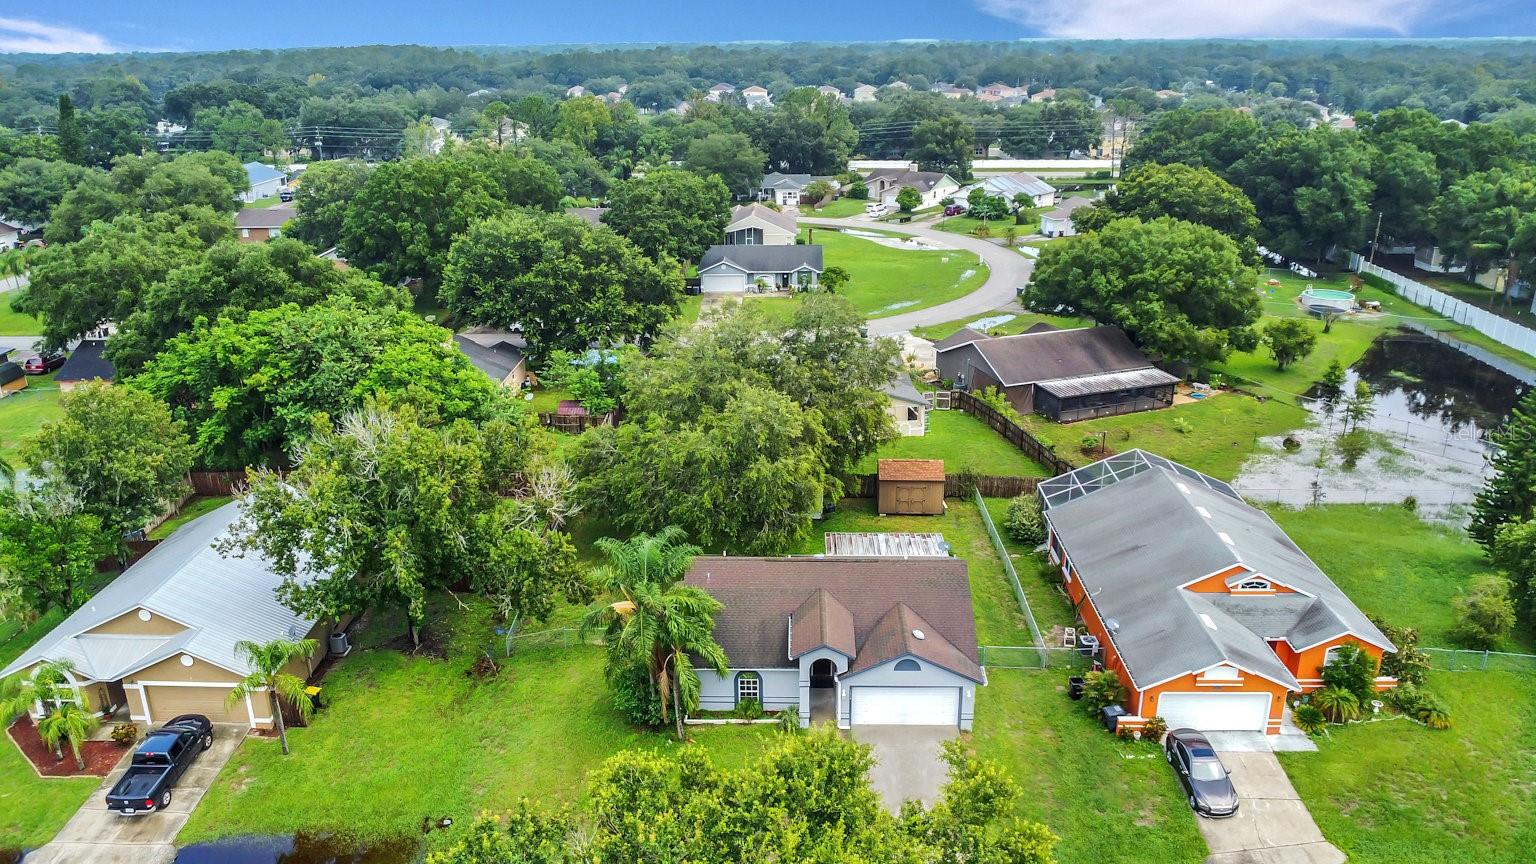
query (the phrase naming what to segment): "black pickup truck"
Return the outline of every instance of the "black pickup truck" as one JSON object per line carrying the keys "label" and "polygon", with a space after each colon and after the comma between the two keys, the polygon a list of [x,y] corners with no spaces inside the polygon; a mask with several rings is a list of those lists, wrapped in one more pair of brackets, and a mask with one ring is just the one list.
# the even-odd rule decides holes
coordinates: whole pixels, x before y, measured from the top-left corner
{"label": "black pickup truck", "polygon": [[143,814],[165,809],[171,801],[171,789],[199,753],[209,748],[213,743],[212,724],[205,715],[190,714],[176,717],[148,735],[135,752],[127,771],[106,795],[107,809],[126,815]]}

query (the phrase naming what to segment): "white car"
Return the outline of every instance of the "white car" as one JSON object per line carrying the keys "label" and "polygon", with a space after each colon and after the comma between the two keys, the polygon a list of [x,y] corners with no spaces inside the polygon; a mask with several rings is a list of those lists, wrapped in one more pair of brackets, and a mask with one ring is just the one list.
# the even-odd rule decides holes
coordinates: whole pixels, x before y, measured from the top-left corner
{"label": "white car", "polygon": [[880,216],[885,214],[887,208],[884,203],[875,202],[866,205],[865,210],[865,215]]}

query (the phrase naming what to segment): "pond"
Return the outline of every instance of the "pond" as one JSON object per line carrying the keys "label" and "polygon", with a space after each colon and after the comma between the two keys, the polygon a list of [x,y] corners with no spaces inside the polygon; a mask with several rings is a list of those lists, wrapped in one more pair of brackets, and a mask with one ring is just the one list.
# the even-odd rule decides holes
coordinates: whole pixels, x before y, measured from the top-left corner
{"label": "pond", "polygon": [[1246,463],[1233,484],[1249,498],[1298,505],[1314,502],[1341,503],[1399,503],[1411,497],[1433,517],[1459,514],[1481,486],[1487,472],[1488,434],[1499,427],[1530,385],[1510,374],[1431,336],[1407,330],[1384,334],[1348,372],[1343,393],[1352,394],[1358,381],[1364,381],[1372,394],[1373,415],[1360,426],[1371,433],[1372,446],[1354,469],[1345,469],[1333,445],[1346,426],[1340,399],[1330,400],[1316,387],[1302,403],[1313,415],[1311,424],[1289,436],[1295,449],[1287,450],[1284,437],[1263,440],[1266,450]]}
{"label": "pond", "polygon": [[360,844],[356,840],[333,835],[319,835],[300,833],[291,837],[261,836],[236,838],[186,846],[179,850],[173,864],[411,864],[419,858],[420,843],[411,837],[382,843]]}

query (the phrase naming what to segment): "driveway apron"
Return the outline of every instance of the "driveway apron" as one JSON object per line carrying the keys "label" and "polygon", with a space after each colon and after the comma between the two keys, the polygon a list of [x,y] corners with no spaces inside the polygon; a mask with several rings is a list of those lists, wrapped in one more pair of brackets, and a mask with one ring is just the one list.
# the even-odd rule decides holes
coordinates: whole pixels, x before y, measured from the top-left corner
{"label": "driveway apron", "polygon": [[1205,864],[1343,864],[1347,859],[1343,853],[1326,841],[1273,753],[1267,751],[1219,751],[1220,760],[1229,770],[1240,801],[1238,814],[1228,819],[1212,819],[1196,816],[1197,824],[1211,851]]}
{"label": "driveway apron", "polygon": [[869,773],[872,788],[880,795],[888,811],[895,814],[905,800],[919,800],[926,806],[932,806],[938,799],[940,791],[947,778],[948,769],[941,757],[941,744],[958,734],[954,726],[854,726],[851,733],[854,740],[872,746],[875,762]]}

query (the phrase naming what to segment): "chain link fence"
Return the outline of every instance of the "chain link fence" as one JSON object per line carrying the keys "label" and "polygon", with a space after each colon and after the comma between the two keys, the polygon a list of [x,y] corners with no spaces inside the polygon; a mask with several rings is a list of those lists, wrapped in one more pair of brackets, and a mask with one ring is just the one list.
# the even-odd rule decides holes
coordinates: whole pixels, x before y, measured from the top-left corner
{"label": "chain link fence", "polygon": [[[1002,563],[1005,573],[1023,614],[1035,645],[1043,648],[1045,642],[1033,614],[1009,554],[992,520],[985,502],[978,490],[973,490],[973,499],[996,552]],[[1043,652],[1035,665],[1041,669],[1047,665],[1047,660]]]}
{"label": "chain link fence", "polygon": [[989,669],[1024,669],[1028,670],[1053,669],[1087,670],[1093,660],[1079,649],[1047,646],[984,646],[979,646],[981,665]]}
{"label": "chain link fence", "polygon": [[1536,672],[1536,655],[1509,652],[1481,651],[1466,649],[1422,648],[1424,652],[1430,656],[1432,668],[1447,671],[1491,671],[1514,672]]}

